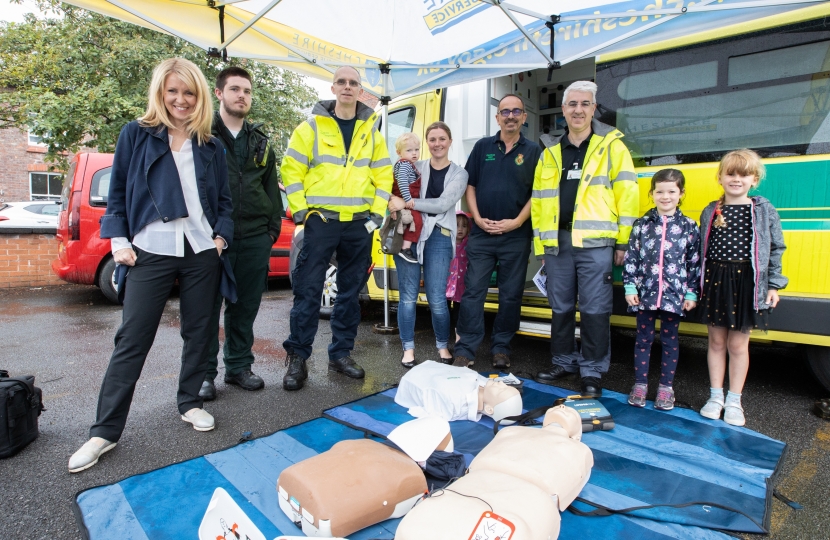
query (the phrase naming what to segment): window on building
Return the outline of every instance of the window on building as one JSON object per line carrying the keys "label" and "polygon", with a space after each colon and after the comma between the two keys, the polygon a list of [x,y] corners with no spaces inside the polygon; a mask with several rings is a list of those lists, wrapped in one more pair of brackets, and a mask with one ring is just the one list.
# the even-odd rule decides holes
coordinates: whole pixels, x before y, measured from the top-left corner
{"label": "window on building", "polygon": [[59,173],[50,173],[30,172],[30,195],[32,200],[60,200],[61,194],[63,175]]}
{"label": "window on building", "polygon": [[43,142],[42,137],[35,134],[30,131],[28,134],[28,142],[29,146],[46,146]]}

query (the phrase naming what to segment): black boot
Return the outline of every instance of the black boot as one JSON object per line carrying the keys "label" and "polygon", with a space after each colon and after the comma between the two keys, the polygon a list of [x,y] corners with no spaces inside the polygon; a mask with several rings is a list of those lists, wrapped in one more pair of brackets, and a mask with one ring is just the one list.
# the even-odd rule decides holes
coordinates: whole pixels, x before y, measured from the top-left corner
{"label": "black boot", "polygon": [[309,377],[306,367],[306,360],[293,353],[288,353],[286,360],[287,371],[283,379],[283,388],[290,391],[302,389],[305,380]]}
{"label": "black boot", "polygon": [[355,378],[357,379],[364,378],[365,374],[364,370],[349,357],[349,356],[335,360],[329,360],[329,370],[340,372],[351,378]]}

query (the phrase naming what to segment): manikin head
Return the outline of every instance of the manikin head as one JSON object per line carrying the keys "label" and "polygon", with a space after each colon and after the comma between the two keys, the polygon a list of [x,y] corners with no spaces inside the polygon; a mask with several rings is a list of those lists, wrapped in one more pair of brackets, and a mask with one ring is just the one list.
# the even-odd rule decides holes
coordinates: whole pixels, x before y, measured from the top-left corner
{"label": "manikin head", "polygon": [[486,415],[492,417],[494,421],[499,421],[506,417],[518,415],[522,413],[522,401],[521,396],[518,390],[499,381],[488,381],[482,389],[482,401],[483,405],[482,412]]}
{"label": "manikin head", "polygon": [[582,424],[580,415],[575,409],[561,405],[548,409],[543,420],[543,429],[551,429],[562,428],[566,432],[568,437],[576,441],[580,441],[582,433]]}

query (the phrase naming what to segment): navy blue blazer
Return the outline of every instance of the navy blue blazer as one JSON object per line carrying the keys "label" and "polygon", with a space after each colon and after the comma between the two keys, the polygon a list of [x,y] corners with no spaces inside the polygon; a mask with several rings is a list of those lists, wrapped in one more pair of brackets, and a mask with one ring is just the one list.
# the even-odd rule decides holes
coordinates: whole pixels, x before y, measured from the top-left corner
{"label": "navy blue blazer", "polygon": [[[166,126],[144,127],[134,120],[122,129],[116,147],[110,182],[106,213],[101,219],[100,238],[126,237],[130,240],[148,224],[159,219],[165,222],[188,216],[186,205],[176,165],[170,148]],[[196,139],[192,140],[193,153],[198,192],[203,210],[215,236],[220,236],[230,245],[233,239],[232,201],[227,179],[227,167],[224,148],[218,140],[212,137],[204,144],[199,146]]]}
{"label": "navy blue blazer", "polygon": [[[100,238],[126,237],[130,240],[148,224],[159,219],[166,222],[188,216],[186,205],[177,168],[170,149],[166,126],[150,127],[141,126],[136,120],[122,128],[116,147],[110,182],[106,214],[101,217]],[[232,201],[227,178],[227,167],[224,148],[218,140],[213,137],[200,146],[194,137],[192,144],[197,187],[202,208],[215,236],[220,236],[230,245],[233,239]],[[236,301],[235,279],[227,257],[222,255],[223,270],[220,286],[220,293],[232,302]],[[129,268],[117,272],[119,297],[123,298],[124,285]]]}

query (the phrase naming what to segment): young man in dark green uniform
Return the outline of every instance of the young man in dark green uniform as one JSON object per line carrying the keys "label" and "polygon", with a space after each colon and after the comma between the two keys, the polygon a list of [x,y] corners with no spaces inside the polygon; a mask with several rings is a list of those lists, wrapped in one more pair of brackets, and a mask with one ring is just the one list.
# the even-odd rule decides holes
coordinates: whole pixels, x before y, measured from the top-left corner
{"label": "young man in dark green uniform", "polygon": [[[280,232],[283,209],[278,180],[275,155],[260,127],[245,120],[251,108],[252,92],[251,75],[240,67],[228,67],[217,75],[215,93],[220,105],[214,116],[212,134],[220,140],[225,148],[229,183],[233,200],[234,241],[225,253],[231,263],[236,281],[238,299],[236,303],[226,303],[224,322],[225,339],[223,351],[225,370],[224,381],[247,390],[263,389],[264,381],[250,370],[254,360],[252,349],[254,341],[253,326],[266,284],[271,248]],[[214,380],[217,374],[219,344],[218,330],[222,296],[217,294],[211,326],[214,332],[208,350],[209,369],[199,395],[206,400],[216,399]]]}

